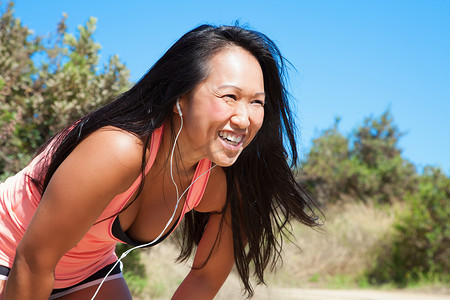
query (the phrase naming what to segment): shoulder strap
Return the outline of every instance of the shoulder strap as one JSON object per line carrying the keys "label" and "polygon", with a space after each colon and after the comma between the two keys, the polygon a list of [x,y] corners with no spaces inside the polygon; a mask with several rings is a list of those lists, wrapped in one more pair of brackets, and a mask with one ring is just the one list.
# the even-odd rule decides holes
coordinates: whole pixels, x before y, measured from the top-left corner
{"label": "shoulder strap", "polygon": [[212,163],[207,158],[200,160],[198,164],[192,180],[193,183],[189,190],[183,209],[176,225],[173,230],[180,224],[185,214],[194,208],[200,203],[206,188],[209,178],[211,170],[210,169]]}

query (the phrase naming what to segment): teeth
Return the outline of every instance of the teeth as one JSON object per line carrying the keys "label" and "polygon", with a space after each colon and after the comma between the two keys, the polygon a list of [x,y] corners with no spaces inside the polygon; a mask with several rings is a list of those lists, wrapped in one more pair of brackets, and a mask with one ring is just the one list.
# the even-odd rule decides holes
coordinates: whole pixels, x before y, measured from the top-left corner
{"label": "teeth", "polygon": [[229,132],[219,132],[219,136],[223,139],[232,144],[235,145],[239,144],[243,138],[243,136],[241,135],[235,135]]}

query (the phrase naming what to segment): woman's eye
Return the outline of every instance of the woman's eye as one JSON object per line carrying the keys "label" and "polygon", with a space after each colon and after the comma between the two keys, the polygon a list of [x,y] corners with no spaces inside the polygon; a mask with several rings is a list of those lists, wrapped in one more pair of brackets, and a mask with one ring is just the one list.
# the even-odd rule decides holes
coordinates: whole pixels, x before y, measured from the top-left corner
{"label": "woman's eye", "polygon": [[254,100],[253,103],[261,106],[264,106],[264,101],[262,100]]}
{"label": "woman's eye", "polygon": [[235,95],[231,94],[227,94],[229,95],[225,95],[222,97],[226,99],[224,100],[235,100],[237,99]]}

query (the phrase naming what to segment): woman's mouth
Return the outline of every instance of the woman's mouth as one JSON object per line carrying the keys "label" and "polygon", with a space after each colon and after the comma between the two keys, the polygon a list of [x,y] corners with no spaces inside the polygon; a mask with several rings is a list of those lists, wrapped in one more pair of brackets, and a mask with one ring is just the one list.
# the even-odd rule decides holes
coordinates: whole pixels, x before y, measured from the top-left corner
{"label": "woman's mouth", "polygon": [[230,132],[224,131],[219,131],[218,134],[221,140],[225,141],[224,142],[233,146],[236,146],[240,144],[243,139],[244,135],[240,135],[234,134]]}

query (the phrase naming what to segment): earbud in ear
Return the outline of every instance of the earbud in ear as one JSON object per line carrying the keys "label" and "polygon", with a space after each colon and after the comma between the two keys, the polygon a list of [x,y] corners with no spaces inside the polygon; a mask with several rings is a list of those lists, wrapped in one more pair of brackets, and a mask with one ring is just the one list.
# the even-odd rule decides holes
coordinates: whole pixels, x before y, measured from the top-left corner
{"label": "earbud in ear", "polygon": [[177,98],[176,105],[178,112],[179,116],[182,117],[182,113],[181,108],[179,103],[180,99],[178,99]]}

